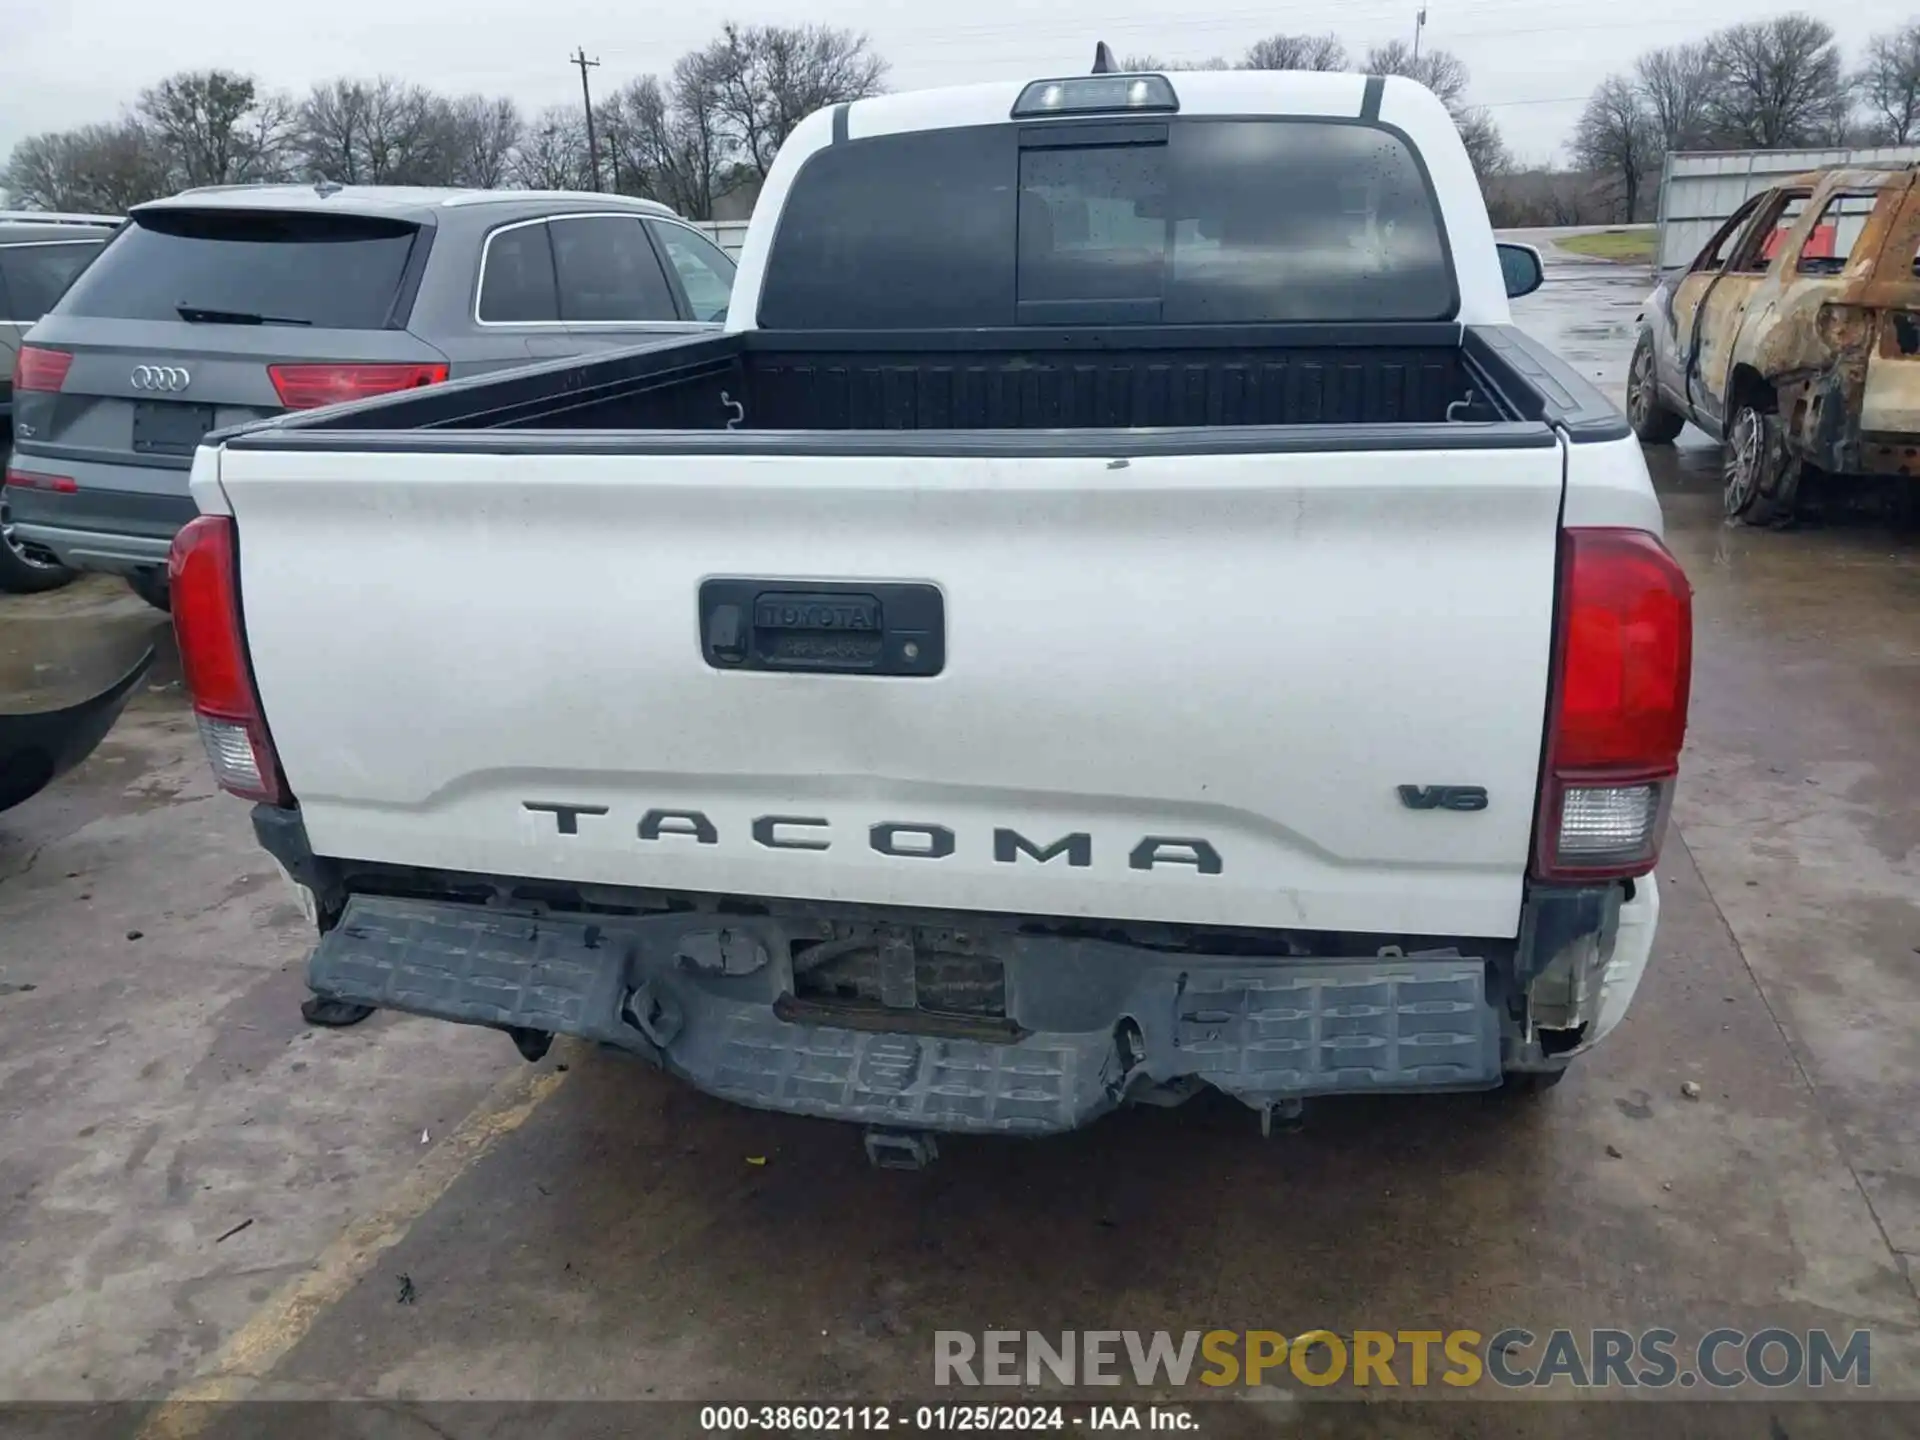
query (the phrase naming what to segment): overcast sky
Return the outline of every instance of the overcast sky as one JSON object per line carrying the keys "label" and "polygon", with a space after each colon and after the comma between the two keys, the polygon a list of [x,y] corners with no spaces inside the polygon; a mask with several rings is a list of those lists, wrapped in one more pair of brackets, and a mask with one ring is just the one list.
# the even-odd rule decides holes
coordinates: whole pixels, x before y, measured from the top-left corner
{"label": "overcast sky", "polygon": [[[26,134],[109,119],[146,84],[173,71],[218,65],[251,73],[272,87],[297,91],[333,75],[391,74],[451,92],[508,93],[529,110],[579,99],[579,76],[566,59],[577,44],[604,62],[591,76],[597,88],[668,68],[679,55],[705,42],[730,17],[745,23],[823,22],[865,30],[890,65],[893,89],[1077,72],[1089,64],[1095,40],[1107,39],[1118,54],[1149,52],[1168,57],[1233,56],[1266,33],[1337,30],[1353,50],[1412,32],[1418,0],[1381,0],[1185,3],[1181,0],[784,0],[691,0],[666,6],[586,0],[332,0],[322,6],[282,5],[253,0],[66,0],[55,4],[0,0],[0,157]],[[1472,99],[1491,107],[1512,150],[1524,160],[1543,160],[1565,139],[1592,84],[1645,49],[1701,36],[1722,25],[1794,7],[1746,0],[1431,0],[1425,43],[1456,51],[1472,68]],[[1914,14],[1913,0],[1854,0],[1844,6],[1805,6],[1835,24],[1851,66],[1867,37]]]}

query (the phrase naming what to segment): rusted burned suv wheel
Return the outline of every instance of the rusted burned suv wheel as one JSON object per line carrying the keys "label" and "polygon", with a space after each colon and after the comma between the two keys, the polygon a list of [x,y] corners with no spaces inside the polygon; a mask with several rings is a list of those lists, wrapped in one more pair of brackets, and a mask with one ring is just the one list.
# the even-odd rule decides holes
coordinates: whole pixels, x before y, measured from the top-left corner
{"label": "rusted burned suv wheel", "polygon": [[1653,339],[1650,333],[1642,332],[1631,362],[1627,395],[1627,412],[1630,425],[1637,437],[1645,443],[1661,444],[1670,443],[1677,437],[1685,423],[1684,417],[1667,407],[1659,395],[1655,374]]}
{"label": "rusted burned suv wheel", "polygon": [[1741,401],[1727,430],[1723,466],[1723,508],[1728,519],[1755,526],[1784,522],[1792,516],[1798,489],[1799,462],[1788,455],[1784,428],[1778,415],[1749,401]]}

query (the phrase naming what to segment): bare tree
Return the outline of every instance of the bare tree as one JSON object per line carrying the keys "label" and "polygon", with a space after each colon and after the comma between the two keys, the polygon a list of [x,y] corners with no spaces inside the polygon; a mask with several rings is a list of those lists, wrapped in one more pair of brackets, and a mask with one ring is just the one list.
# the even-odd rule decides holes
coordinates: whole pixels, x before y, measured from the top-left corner
{"label": "bare tree", "polygon": [[1572,141],[1572,153],[1583,169],[1605,176],[1618,185],[1624,213],[1620,217],[1630,223],[1637,218],[1641,179],[1659,153],[1658,133],[1642,93],[1627,77],[1618,74],[1607,77],[1593,92],[1579,120]]}
{"label": "bare tree", "polygon": [[447,102],[443,117],[447,129],[443,157],[447,164],[446,179],[453,184],[494,189],[507,184],[515,151],[521,140],[524,124],[516,103],[509,98],[470,94]]}
{"label": "bare tree", "polygon": [[297,121],[300,150],[311,180],[327,179],[342,184],[362,184],[368,99],[366,86],[360,81],[338,79],[316,85],[298,108]]}
{"label": "bare tree", "polygon": [[666,120],[667,107],[658,77],[650,75],[634,80],[604,96],[593,106],[597,148],[607,168],[606,187],[612,192],[661,199],[662,180],[654,163],[651,140]]}
{"label": "bare tree", "polygon": [[763,180],[781,144],[801,120],[818,109],[883,93],[887,64],[871,51],[864,34],[813,23],[799,27],[729,25],[704,55],[710,67],[715,128],[737,144],[743,161]]}
{"label": "bare tree", "polygon": [[1719,73],[1715,52],[1709,44],[1692,43],[1651,50],[1637,60],[1634,77],[1663,152],[1704,146],[1711,132],[1710,109],[1718,85]]}
{"label": "bare tree", "polygon": [[[0,175],[23,203],[117,208],[185,186],[264,180],[325,178],[348,184],[536,185],[545,188],[581,188],[589,183],[583,117],[561,105],[528,123],[508,97],[443,96],[409,80],[344,77],[314,85],[300,101],[263,93],[247,75],[214,69],[170,76],[146,90],[124,122],[23,140]],[[782,142],[802,118],[818,109],[882,93],[887,66],[859,33],[823,25],[728,27],[707,47],[682,57],[668,77],[635,80],[595,109],[595,122],[606,126],[616,188],[660,198],[684,214],[708,219],[719,196],[764,179]]]}
{"label": "bare tree", "polygon": [[589,182],[583,115],[577,106],[559,105],[544,110],[527,125],[513,158],[511,173],[515,183],[525,188],[544,190],[586,189]]}
{"label": "bare tree", "polygon": [[1454,119],[1477,176],[1483,179],[1506,169],[1511,162],[1497,125],[1487,110],[1470,105],[1465,98],[1471,74],[1462,60],[1451,52],[1437,48],[1415,55],[1410,44],[1397,40],[1368,51],[1363,67],[1368,74],[1404,76],[1423,84],[1438,97]]}
{"label": "bare tree", "polygon": [[167,158],[147,130],[130,117],[117,122],[31,136],[16,144],[0,177],[0,183],[15,205],[38,209],[118,214],[137,203],[168,194],[173,188]]}
{"label": "bare tree", "polygon": [[506,185],[513,168],[513,156],[524,126],[518,106],[506,96],[467,95],[442,103],[440,118],[444,132],[440,149],[447,184],[471,184],[486,191]]}
{"label": "bare tree", "polygon": [[450,180],[451,163],[448,152],[450,108],[445,100],[419,85],[380,76],[369,90],[366,162],[368,184],[430,184]]}
{"label": "bare tree", "polygon": [[1920,21],[1911,21],[1900,29],[1873,36],[1868,45],[1863,66],[1855,80],[1855,87],[1864,100],[1870,114],[1874,140],[1885,143],[1905,144],[1920,134]]}
{"label": "bare tree", "polygon": [[1595,196],[1595,180],[1591,175],[1546,169],[1514,170],[1488,179],[1484,185],[1490,220],[1497,227],[1570,226],[1596,222],[1609,214],[1613,196]]}
{"label": "bare tree", "polygon": [[241,177],[250,181],[282,181],[293,177],[297,165],[299,128],[296,107],[292,99],[282,93],[260,97],[238,128],[238,167]]}
{"label": "bare tree", "polygon": [[180,186],[187,187],[233,183],[256,178],[247,168],[258,156],[249,140],[249,123],[256,106],[256,83],[248,76],[217,69],[173,75],[142,92],[135,107],[136,115],[171,159]]}
{"label": "bare tree", "polygon": [[1470,75],[1465,63],[1451,52],[1439,48],[1430,49],[1416,56],[1411,46],[1403,40],[1396,40],[1368,51],[1363,69],[1369,74],[1402,76],[1418,81],[1434,93],[1452,113],[1463,106]]}
{"label": "bare tree", "polygon": [[1728,27],[1710,40],[1720,74],[1708,112],[1717,130],[1734,144],[1759,148],[1778,148],[1828,138],[1845,119],[1850,103],[1843,86],[1840,55],[1831,25],[1801,13]]}
{"label": "bare tree", "polygon": [[659,200],[694,220],[711,218],[714,199],[723,191],[723,175],[729,168],[729,144],[720,130],[709,51],[683,55],[666,85],[651,75],[630,83],[611,98],[607,106],[606,143],[622,187]]}
{"label": "bare tree", "polygon": [[1486,109],[1468,106],[1453,110],[1453,118],[1467,152],[1476,177],[1483,181],[1510,168],[1512,161],[1497,124]]}
{"label": "bare tree", "polygon": [[1226,59],[1217,56],[1204,60],[1162,59],[1151,54],[1126,56],[1119,62],[1122,72],[1167,73],[1228,70],[1234,68]]}
{"label": "bare tree", "polygon": [[1276,34],[1255,42],[1247,51],[1239,68],[1254,70],[1345,71],[1351,63],[1347,50],[1337,35],[1328,33],[1319,35]]}
{"label": "bare tree", "polygon": [[455,104],[415,84],[381,76],[373,80],[338,80],[315,87],[299,109],[298,124],[304,163],[313,175],[349,184],[452,184],[459,161],[462,138]]}

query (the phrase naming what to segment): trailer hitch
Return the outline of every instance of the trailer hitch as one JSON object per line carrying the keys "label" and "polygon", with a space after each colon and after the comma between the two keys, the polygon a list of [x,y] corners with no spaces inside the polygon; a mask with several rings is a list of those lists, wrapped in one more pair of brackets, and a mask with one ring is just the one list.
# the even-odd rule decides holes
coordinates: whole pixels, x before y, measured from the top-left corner
{"label": "trailer hitch", "polygon": [[934,1135],[928,1132],[900,1130],[874,1126],[866,1129],[864,1136],[865,1149],[870,1162],[878,1168],[914,1171],[927,1168],[938,1156]]}
{"label": "trailer hitch", "polygon": [[1289,1098],[1270,1101],[1257,1106],[1262,1138],[1271,1138],[1276,1128],[1283,1134],[1299,1133],[1304,1127],[1304,1101],[1297,1098]]}

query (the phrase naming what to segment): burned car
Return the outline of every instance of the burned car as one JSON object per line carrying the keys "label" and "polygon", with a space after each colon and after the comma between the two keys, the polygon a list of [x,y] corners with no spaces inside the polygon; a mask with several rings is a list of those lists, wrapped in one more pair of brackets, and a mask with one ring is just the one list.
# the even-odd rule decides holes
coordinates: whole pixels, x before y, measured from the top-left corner
{"label": "burned car", "polygon": [[1728,516],[1757,524],[1788,520],[1809,476],[1920,477],[1920,278],[1915,275],[1920,245],[1920,170],[1843,169],[1799,176],[1749,199],[1716,233],[1687,270],[1664,279],[1644,311],[1629,378],[1627,415],[1643,442],[1670,443],[1689,420],[1725,444],[1723,500]]}

